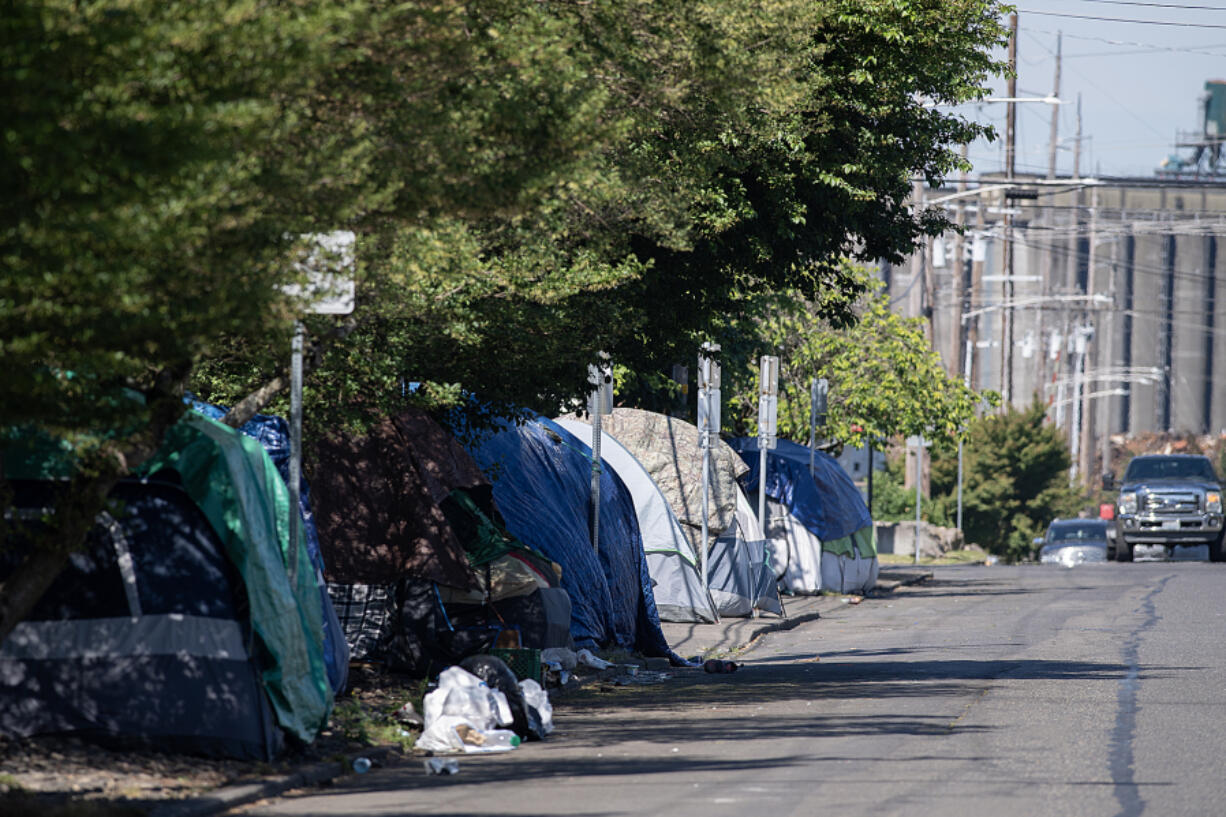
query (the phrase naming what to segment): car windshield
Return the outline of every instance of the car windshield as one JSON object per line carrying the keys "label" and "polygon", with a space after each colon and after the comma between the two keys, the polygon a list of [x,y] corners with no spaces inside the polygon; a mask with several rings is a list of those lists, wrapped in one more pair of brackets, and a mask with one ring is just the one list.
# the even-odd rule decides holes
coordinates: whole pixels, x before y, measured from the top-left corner
{"label": "car windshield", "polygon": [[1048,533],[1048,541],[1069,540],[1102,540],[1106,539],[1105,527],[1101,524],[1095,524],[1072,522],[1066,523],[1053,523],[1050,527]]}
{"label": "car windshield", "polygon": [[1138,458],[1131,461],[1125,475],[1126,481],[1178,478],[1197,478],[1213,481],[1217,479],[1211,464],[1207,458],[1199,457],[1156,457],[1152,458]]}

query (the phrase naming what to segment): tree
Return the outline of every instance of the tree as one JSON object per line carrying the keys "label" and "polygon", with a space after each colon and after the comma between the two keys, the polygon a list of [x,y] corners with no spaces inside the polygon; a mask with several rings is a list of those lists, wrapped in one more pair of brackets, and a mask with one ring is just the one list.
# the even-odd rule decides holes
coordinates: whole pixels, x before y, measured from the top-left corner
{"label": "tree", "polygon": [[[1013,561],[1027,557],[1033,549],[1032,539],[1043,534],[1050,520],[1075,513],[1082,499],[1068,483],[1069,453],[1064,439],[1057,428],[1045,422],[1045,407],[1037,401],[1022,411],[1009,407],[1004,413],[986,416],[971,424],[964,450],[964,530],[966,539]],[[956,456],[952,449],[934,453],[931,481],[934,503],[946,517],[950,517],[956,485]]]}
{"label": "tree", "polygon": [[718,336],[725,350],[725,392],[730,395],[725,424],[741,433],[756,433],[759,356],[772,353],[780,358],[779,435],[804,443],[808,441],[810,421],[810,387],[813,377],[825,377],[829,383],[828,419],[818,435],[855,445],[894,436],[954,437],[960,435],[984,398],[994,403],[995,394],[981,395],[946,375],[938,354],[929,347],[920,319],[904,319],[890,312],[888,299],[863,268],[848,268],[843,274],[868,293],[848,309],[856,321],[842,329],[819,317],[826,309],[793,295],[747,300],[744,317],[730,321]]}
{"label": "tree", "polygon": [[[947,227],[940,212],[916,213],[906,203],[916,173],[935,181],[958,165],[950,144],[973,139],[986,130],[933,106],[972,99],[999,65],[988,52],[1004,38],[995,3],[852,0],[820,5],[798,0],[672,0],[658,3],[534,4],[533,13],[557,15],[540,39],[544,50],[559,36],[569,65],[583,65],[576,87],[597,88],[588,99],[600,112],[599,148],[532,190],[537,199],[516,211],[439,215],[428,207],[415,223],[375,224],[363,243],[363,310],[345,341],[320,355],[311,416],[346,421],[395,408],[405,381],[425,383],[414,398],[438,406],[464,390],[549,411],[584,392],[586,364],[603,350],[644,382],[662,383],[657,374],[691,358],[697,343],[750,298],[791,290],[820,306],[831,325],[845,325],[864,284],[842,263],[845,257],[898,259],[921,236]],[[229,404],[261,385],[275,363],[261,348],[237,346],[196,380],[199,390]],[[407,125],[392,143],[413,144]]]}

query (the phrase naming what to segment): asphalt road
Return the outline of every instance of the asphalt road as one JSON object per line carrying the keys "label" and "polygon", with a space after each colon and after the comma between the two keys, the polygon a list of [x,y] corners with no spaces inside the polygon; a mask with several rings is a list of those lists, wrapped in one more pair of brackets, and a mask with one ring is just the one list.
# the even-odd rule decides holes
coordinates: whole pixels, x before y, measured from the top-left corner
{"label": "asphalt road", "polygon": [[820,620],[764,638],[744,657],[747,666],[733,675],[680,674],[664,684],[595,694],[559,705],[556,735],[498,757],[461,758],[458,776],[427,776],[416,762],[344,779],[328,789],[298,792],[247,809],[258,815],[730,815],[976,815],[1221,815],[1226,807],[1226,566],[1185,561],[1095,565],[1068,569],[1038,566],[937,568],[932,582],[838,609]]}

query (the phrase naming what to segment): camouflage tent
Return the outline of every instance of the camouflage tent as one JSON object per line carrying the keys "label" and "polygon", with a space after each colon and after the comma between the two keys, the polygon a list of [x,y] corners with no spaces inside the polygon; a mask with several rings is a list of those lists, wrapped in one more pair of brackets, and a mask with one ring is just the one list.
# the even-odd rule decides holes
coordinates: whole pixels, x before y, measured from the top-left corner
{"label": "camouflage tent", "polygon": [[[702,454],[697,427],[683,420],[638,409],[618,408],[602,419],[602,429],[614,437],[634,455],[664,494],[696,552],[700,544],[702,520]],[[735,522],[739,478],[749,468],[727,444],[721,442],[711,452],[712,462],[708,514],[708,547]]]}

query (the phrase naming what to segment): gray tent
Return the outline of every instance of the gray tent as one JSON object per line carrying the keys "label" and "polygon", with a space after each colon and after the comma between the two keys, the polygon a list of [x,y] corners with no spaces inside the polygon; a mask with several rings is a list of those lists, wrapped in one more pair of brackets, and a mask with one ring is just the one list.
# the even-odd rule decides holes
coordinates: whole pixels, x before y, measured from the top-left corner
{"label": "gray tent", "polygon": [[[742,496],[736,478],[749,469],[732,448],[720,441],[711,451],[710,487],[707,518],[708,532],[705,548],[710,557],[709,584],[712,599],[720,615],[749,615],[754,607],[779,613],[780,607],[772,576],[769,589],[759,593],[758,588],[765,563],[764,547],[750,546],[753,541],[762,544],[765,537],[749,530],[745,520],[737,526],[738,497]],[[661,414],[631,408],[618,408],[602,420],[602,427],[635,457],[667,500],[694,552],[702,546],[702,456],[698,429],[688,422]]]}
{"label": "gray tent", "polygon": [[[601,458],[605,465],[612,468],[630,491],[634,504],[653,587],[653,594],[661,620],[680,622],[712,622],[716,620],[715,609],[709,594],[704,591],[694,549],[663,494],[641,463],[619,442],[607,432],[601,432]],[[555,421],[580,439],[591,443],[593,427],[576,419],[561,418]]]}

